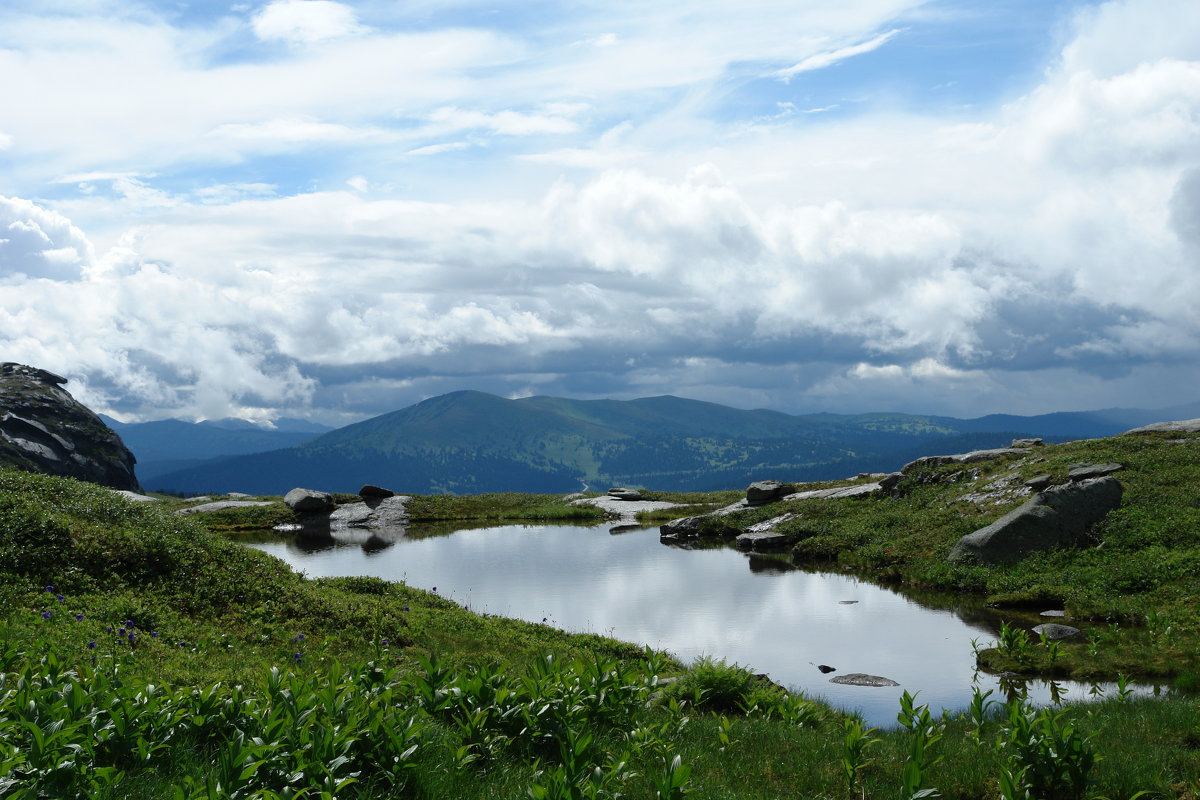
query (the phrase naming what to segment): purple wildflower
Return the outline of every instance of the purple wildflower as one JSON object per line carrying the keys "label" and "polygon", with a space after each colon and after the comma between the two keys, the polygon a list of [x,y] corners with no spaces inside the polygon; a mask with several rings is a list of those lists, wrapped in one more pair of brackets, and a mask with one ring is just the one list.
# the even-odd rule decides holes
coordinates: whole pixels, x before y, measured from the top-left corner
{"label": "purple wildflower", "polygon": [[294,652],[293,655],[293,659],[296,663],[300,663],[303,657],[300,652]]}
{"label": "purple wildflower", "polygon": [[97,647],[97,643],[93,640],[94,641],[89,641],[87,644],[87,648],[90,649],[94,649]]}
{"label": "purple wildflower", "polygon": [[74,616],[77,622],[78,621],[83,621],[85,617],[86,616],[82,613],[76,613]]}
{"label": "purple wildflower", "polygon": [[381,642],[383,646],[388,646],[389,644],[389,640],[385,638]]}
{"label": "purple wildflower", "polygon": [[61,603],[65,601],[65,600],[64,596],[60,594],[56,594],[56,600]]}
{"label": "purple wildflower", "polygon": [[41,617],[44,619],[48,619],[52,618],[52,614],[49,610],[42,612]]}
{"label": "purple wildflower", "polygon": [[151,638],[157,638],[159,637],[159,633],[155,631],[150,633]]}
{"label": "purple wildflower", "polygon": [[51,585],[49,585],[45,587],[47,593],[55,594],[56,592],[55,587]]}

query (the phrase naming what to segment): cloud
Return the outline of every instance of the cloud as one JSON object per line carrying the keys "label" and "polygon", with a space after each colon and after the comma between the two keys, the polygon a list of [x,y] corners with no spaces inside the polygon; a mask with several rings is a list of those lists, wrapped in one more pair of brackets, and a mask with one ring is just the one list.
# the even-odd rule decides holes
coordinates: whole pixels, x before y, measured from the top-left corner
{"label": "cloud", "polygon": [[1162,12],[1182,29],[1193,11],[1157,1],[1107,3],[1074,19],[1075,34],[1035,82],[997,106],[941,112],[850,103],[836,114],[794,114],[810,103],[769,75],[782,64],[813,71],[897,37],[911,3],[863,0],[848,11],[802,3],[778,15],[760,14],[770,3],[620,5],[601,19],[554,18],[535,30],[454,27],[432,5],[394,9],[405,24],[423,8],[433,15],[406,29],[374,5],[371,31],[319,40],[320,47],[270,47],[214,28],[197,31],[154,21],[0,27],[0,71],[15,78],[0,123],[21,144],[23,157],[3,174],[26,197],[0,200],[0,343],[7,355],[66,374],[101,407],[135,416],[310,415],[341,422],[458,388],[618,397],[672,393],[743,405],[805,410],[1024,411],[1182,402],[1197,383],[1200,230],[1200,59],[1180,33],[1162,58],[1136,35],[1135,10]]}
{"label": "cloud", "polygon": [[364,28],[359,25],[355,11],[351,6],[331,0],[272,0],[253,19],[252,25],[255,35],[265,41],[281,40],[290,43],[310,43],[342,37],[362,32]]}
{"label": "cloud", "polygon": [[866,41],[811,55],[793,66],[778,71],[774,74],[781,79],[788,80],[802,72],[826,68],[848,58],[874,51],[903,31],[899,29],[893,29],[878,35]]}
{"label": "cloud", "polygon": [[73,226],[66,217],[25,200],[0,196],[0,280],[9,285],[17,285],[24,279],[72,280],[78,277],[93,262],[92,247],[81,231]]}

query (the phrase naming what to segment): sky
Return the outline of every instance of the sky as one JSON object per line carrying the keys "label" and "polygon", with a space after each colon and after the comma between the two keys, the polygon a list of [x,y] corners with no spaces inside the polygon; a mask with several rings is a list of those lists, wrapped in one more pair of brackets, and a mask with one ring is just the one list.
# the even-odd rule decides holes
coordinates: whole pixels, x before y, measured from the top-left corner
{"label": "sky", "polygon": [[463,388],[502,395],[624,399],[666,394],[788,413],[894,411],[965,416],[1124,407],[1159,408],[1200,399],[1200,9],[1196,0],[659,0],[655,1],[363,0],[6,0],[0,8],[0,357],[64,374],[76,399],[122,420],[302,417],[338,426]]}

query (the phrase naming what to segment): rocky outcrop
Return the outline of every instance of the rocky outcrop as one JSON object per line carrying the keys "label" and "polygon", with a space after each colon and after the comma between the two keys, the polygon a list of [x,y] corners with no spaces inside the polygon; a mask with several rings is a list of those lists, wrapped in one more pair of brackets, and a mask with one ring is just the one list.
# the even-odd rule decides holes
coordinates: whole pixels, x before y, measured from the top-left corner
{"label": "rocky outcrop", "polygon": [[639,490],[620,487],[609,488],[607,495],[618,500],[631,501],[638,501],[642,499],[643,495]]}
{"label": "rocky outcrop", "polygon": [[376,531],[403,528],[409,521],[405,506],[409,496],[394,495],[390,497],[372,499],[340,506],[328,515],[328,526],[331,531],[336,532],[354,529]]}
{"label": "rocky outcrop", "polygon": [[66,379],[41,369],[10,362],[0,364],[0,464],[24,470],[75,478],[121,490],[142,491],[134,474],[135,458],[118,436],[98,416],[78,402],[62,387]]}
{"label": "rocky outcrop", "polygon": [[1130,435],[1154,433],[1161,432],[1194,433],[1200,432],[1200,418],[1195,419],[1159,422],[1125,431],[1122,435]]}
{"label": "rocky outcrop", "polygon": [[1050,488],[1040,493],[1018,508],[987,526],[961,538],[949,554],[949,561],[973,561],[986,564],[1006,564],[1018,561],[1030,552],[1066,546],[1076,546],[1085,542],[1087,531],[1119,505],[1123,492],[1121,484],[1112,476],[1082,480]]}
{"label": "rocky outcrop", "polygon": [[901,467],[901,473],[906,475],[918,470],[933,468],[947,464],[956,463],[968,464],[997,459],[1009,455],[1022,455],[1029,452],[1028,448],[1020,447],[1011,447],[972,451],[967,453],[921,457]]}
{"label": "rocky outcrop", "polygon": [[359,496],[365,499],[381,499],[395,496],[395,492],[375,485],[367,484],[361,487],[358,492]]}

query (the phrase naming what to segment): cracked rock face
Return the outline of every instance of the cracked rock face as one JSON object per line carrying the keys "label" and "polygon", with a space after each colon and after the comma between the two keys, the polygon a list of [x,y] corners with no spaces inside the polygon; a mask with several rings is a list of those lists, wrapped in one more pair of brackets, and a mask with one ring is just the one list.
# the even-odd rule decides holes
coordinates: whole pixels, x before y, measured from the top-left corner
{"label": "cracked rock face", "polygon": [[62,387],[67,380],[44,370],[10,362],[0,364],[0,464],[24,470],[75,478],[121,490],[142,491],[134,474],[135,458],[116,434],[96,415],[77,401]]}

